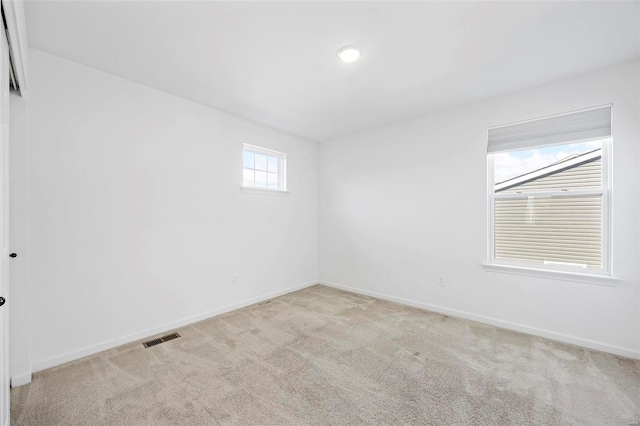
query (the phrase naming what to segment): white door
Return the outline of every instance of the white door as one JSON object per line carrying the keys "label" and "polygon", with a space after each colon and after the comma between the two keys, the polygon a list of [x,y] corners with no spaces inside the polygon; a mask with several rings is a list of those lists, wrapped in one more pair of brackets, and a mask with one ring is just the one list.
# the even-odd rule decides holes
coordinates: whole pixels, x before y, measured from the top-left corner
{"label": "white door", "polygon": [[0,298],[0,303],[4,302],[0,308],[0,425],[9,425],[9,331],[8,322],[9,318],[8,305],[4,300],[9,295],[9,211],[8,207],[9,193],[9,86],[9,51],[5,32],[2,30],[0,53]]}

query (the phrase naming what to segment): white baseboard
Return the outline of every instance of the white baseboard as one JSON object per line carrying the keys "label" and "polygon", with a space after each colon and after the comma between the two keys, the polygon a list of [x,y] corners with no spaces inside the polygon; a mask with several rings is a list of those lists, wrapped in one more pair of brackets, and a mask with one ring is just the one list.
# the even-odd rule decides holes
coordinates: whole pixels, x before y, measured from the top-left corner
{"label": "white baseboard", "polygon": [[139,340],[144,339],[157,334],[172,330],[235,310],[283,295],[289,293],[303,289],[318,284],[317,280],[274,292],[269,293],[204,313],[142,331],[131,334],[124,337],[111,340],[100,344],[69,352],[37,363],[32,366],[33,372],[37,372],[110,349],[119,346]]}
{"label": "white baseboard", "polygon": [[470,320],[502,328],[537,336],[561,342],[584,347],[625,357],[635,359],[640,359],[640,352],[631,349],[611,345],[591,340],[515,323],[462,311],[415,301],[362,289],[325,281],[319,281],[320,284],[354,293],[360,294],[394,302],[446,315]]}
{"label": "white baseboard", "polygon": [[32,379],[32,374],[33,373],[29,372],[28,373],[24,373],[16,376],[12,376],[10,380],[11,388],[13,388],[27,384],[31,383]]}

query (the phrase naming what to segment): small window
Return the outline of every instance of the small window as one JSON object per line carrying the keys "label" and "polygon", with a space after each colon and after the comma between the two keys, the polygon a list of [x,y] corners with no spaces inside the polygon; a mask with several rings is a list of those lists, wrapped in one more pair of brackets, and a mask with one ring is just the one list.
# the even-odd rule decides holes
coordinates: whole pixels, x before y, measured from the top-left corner
{"label": "small window", "polygon": [[286,191],[286,182],[285,178],[286,172],[286,155],[283,153],[262,148],[251,145],[244,144],[243,155],[243,187],[277,191]]}
{"label": "small window", "polygon": [[490,205],[489,234],[489,263],[513,266],[528,266],[540,269],[602,274],[610,274],[609,241],[609,215],[610,195],[608,157],[611,141],[610,106],[497,128],[495,132],[489,131],[489,201]]}

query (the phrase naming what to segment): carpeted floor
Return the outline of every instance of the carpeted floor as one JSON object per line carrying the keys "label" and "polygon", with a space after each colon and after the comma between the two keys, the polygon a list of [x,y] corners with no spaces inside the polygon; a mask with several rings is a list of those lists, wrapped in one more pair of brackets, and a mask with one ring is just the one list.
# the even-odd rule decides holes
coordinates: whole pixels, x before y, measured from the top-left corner
{"label": "carpeted floor", "polygon": [[139,343],[130,344],[35,374],[32,384],[11,390],[12,425],[191,425],[231,424],[252,425],[286,424],[549,425],[637,425],[640,420],[640,362],[399,305],[322,286],[315,286],[177,330],[184,337],[146,349]]}

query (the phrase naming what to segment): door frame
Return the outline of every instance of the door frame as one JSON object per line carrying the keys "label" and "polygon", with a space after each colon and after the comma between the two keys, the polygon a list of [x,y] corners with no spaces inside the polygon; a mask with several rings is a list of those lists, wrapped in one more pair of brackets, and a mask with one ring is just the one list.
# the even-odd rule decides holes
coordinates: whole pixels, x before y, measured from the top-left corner
{"label": "door frame", "polygon": [[22,0],[1,0],[2,5],[4,12],[4,19],[7,30],[10,58],[14,71],[14,75],[17,85],[17,91],[20,96],[26,96],[28,84],[27,83],[27,64],[28,48],[24,4]]}

